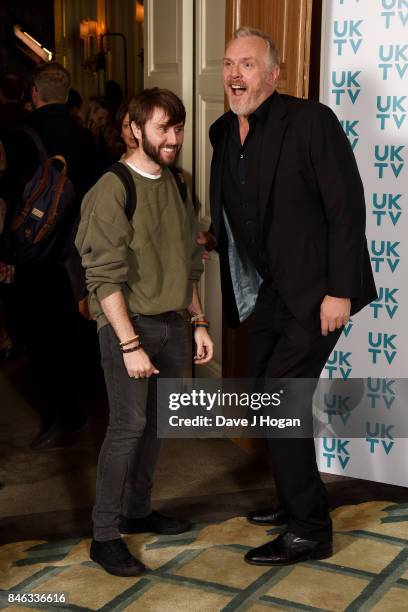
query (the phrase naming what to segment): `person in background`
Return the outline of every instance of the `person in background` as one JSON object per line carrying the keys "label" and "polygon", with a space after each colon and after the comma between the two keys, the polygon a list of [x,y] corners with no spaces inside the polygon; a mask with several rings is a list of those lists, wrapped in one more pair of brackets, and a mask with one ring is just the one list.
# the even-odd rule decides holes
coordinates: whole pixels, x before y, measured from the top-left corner
{"label": "person in background", "polygon": [[18,124],[22,122],[25,116],[25,112],[22,104],[23,88],[22,79],[17,75],[13,73],[9,73],[0,77],[0,138],[4,144],[10,134]]}
{"label": "person in background", "polygon": [[103,168],[107,168],[120,159],[125,159],[137,148],[137,144],[135,140],[130,127],[128,107],[129,107],[129,99],[120,106],[116,115],[116,120],[105,126],[101,135],[100,148],[100,158]]}
{"label": "person in background", "polygon": [[126,106],[118,111],[118,122],[121,128],[121,138],[125,145],[126,149],[125,153],[123,154],[122,159],[125,159],[132,155],[132,154],[137,147],[137,142],[133,134],[130,124],[129,113]]}
{"label": "person in background", "polygon": [[[8,142],[13,136],[13,132],[18,124],[23,121],[27,113],[24,109],[22,104],[23,90],[22,80],[17,74],[8,73],[0,77],[0,181],[5,173],[7,165],[6,147]],[[8,359],[11,355],[14,339],[14,328],[10,323],[13,319],[13,313],[17,307],[14,301],[15,288],[14,283],[15,272],[14,266],[0,261],[0,359]],[[0,199],[0,234],[3,229],[8,211],[7,203],[4,199]]]}
{"label": "person in background", "polygon": [[[1,262],[0,263],[0,360],[7,360],[12,352],[13,344],[8,329],[8,314],[9,314],[7,306],[10,305],[11,299],[9,292],[14,283],[14,266]],[[7,207],[5,200],[0,197],[0,234],[2,233],[6,217]],[[1,152],[2,146],[0,142],[0,154]]]}
{"label": "person in background", "polygon": [[68,98],[66,104],[66,106],[71,115],[79,120],[80,120],[79,115],[81,107],[83,103],[83,100],[81,96],[78,91],[73,88],[69,88]]}
{"label": "person in background", "polygon": [[111,107],[108,101],[102,97],[94,96],[83,102],[79,114],[84,126],[89,129],[96,140],[100,137],[104,127],[110,123],[112,119]]}
{"label": "person in background", "polygon": [[109,102],[112,112],[113,116],[117,116],[116,115],[123,102],[123,91],[120,85],[116,81],[112,80],[107,80],[105,84],[104,98]]}
{"label": "person in background", "polygon": [[[66,243],[78,214],[82,197],[96,180],[95,156],[95,144],[90,132],[76,123],[65,108],[70,84],[70,73],[57,62],[37,65],[33,71],[31,83],[31,98],[34,109],[26,118],[27,125],[34,130],[41,140],[48,156],[61,155],[66,159],[69,177],[75,188],[76,198],[72,209],[60,229],[52,253],[45,263],[33,268],[22,264],[15,267],[16,301],[19,306],[18,319],[20,332],[31,359],[34,388],[42,419],[41,430],[31,443],[31,449],[51,448],[63,444],[68,436],[83,427],[86,421],[80,403],[80,357],[87,354],[81,335],[82,319],[72,293],[70,281],[62,261],[66,248]],[[33,141],[27,133],[16,129],[6,144],[7,168],[0,185],[0,195],[12,209],[18,209],[23,199],[22,195],[25,187],[40,165],[39,153]]]}

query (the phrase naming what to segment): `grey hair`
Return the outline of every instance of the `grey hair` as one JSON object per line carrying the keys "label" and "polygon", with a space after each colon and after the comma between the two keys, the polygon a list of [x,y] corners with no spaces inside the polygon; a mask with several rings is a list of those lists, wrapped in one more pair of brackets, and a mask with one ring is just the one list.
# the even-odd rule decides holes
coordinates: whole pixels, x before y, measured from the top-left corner
{"label": "grey hair", "polygon": [[261,39],[265,42],[267,49],[268,58],[270,67],[280,67],[281,59],[280,54],[274,41],[268,34],[263,31],[259,30],[255,28],[244,26],[234,31],[232,39],[235,39],[247,37],[257,37]]}

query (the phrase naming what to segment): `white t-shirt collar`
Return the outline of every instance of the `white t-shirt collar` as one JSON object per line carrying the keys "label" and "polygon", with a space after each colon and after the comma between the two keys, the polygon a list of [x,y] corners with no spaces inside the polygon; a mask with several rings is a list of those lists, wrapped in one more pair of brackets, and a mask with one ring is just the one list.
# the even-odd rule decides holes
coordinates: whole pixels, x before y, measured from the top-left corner
{"label": "white t-shirt collar", "polygon": [[156,180],[162,177],[162,171],[159,175],[148,173],[142,170],[132,163],[128,161],[125,161],[126,164],[136,172],[142,176],[146,178]]}

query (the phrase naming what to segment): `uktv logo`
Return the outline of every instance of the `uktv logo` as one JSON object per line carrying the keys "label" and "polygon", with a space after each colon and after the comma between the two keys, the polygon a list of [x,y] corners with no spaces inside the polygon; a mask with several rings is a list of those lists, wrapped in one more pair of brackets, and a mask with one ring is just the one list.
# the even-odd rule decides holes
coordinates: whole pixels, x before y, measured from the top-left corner
{"label": "uktv logo", "polygon": [[378,299],[369,305],[373,315],[373,319],[379,319],[384,318],[392,320],[397,312],[399,307],[399,301],[397,295],[399,288],[380,287],[378,290]]}
{"label": "uktv logo", "polygon": [[388,410],[392,410],[391,409],[396,397],[396,393],[393,387],[395,383],[395,379],[375,378],[368,377],[367,382],[367,391],[366,395],[369,401],[368,402],[369,407],[373,409],[385,407]]}
{"label": "uktv logo", "polygon": [[396,179],[398,178],[404,167],[405,163],[402,154],[406,145],[375,145],[374,153],[375,157],[374,167],[378,170],[378,179],[383,179],[387,170],[391,170]]}
{"label": "uktv logo", "polygon": [[359,139],[359,134],[357,130],[358,125],[360,120],[341,120],[340,122],[346,135],[348,138],[350,143],[353,150],[354,151],[358,143]]}
{"label": "uktv logo", "polygon": [[[389,413],[390,412],[396,398],[396,393],[394,389],[395,379],[375,378],[367,378],[367,398],[370,409],[378,409],[383,412],[384,406]],[[394,436],[391,430],[395,428],[392,424],[375,421],[366,421],[366,441],[369,446],[369,450],[370,454],[382,452],[388,455],[391,451],[394,445]]]}
{"label": "uktv logo", "polygon": [[397,354],[396,340],[399,336],[396,334],[391,334],[384,332],[374,332],[370,331],[368,334],[368,352],[371,357],[371,362],[375,365],[385,361],[389,365],[391,365]]}
{"label": "uktv logo", "polygon": [[325,369],[328,374],[328,378],[331,380],[335,378],[339,373],[343,380],[348,379],[352,371],[352,366],[351,361],[352,352],[350,351],[346,352],[338,350],[334,350],[327,361],[325,365]]}
{"label": "uktv logo", "polygon": [[352,397],[338,394],[327,394],[325,393],[323,397],[324,405],[324,412],[327,416],[327,421],[330,426],[335,423],[334,417],[339,417],[344,425],[346,425],[352,413],[349,403]]}
{"label": "uktv logo", "polygon": [[332,71],[332,88],[331,92],[335,97],[335,105],[338,106],[342,104],[343,100],[343,96],[347,95],[353,105],[355,104],[361,91],[361,86],[358,80],[359,75],[362,74],[360,70],[356,71]]}
{"label": "uktv logo", "polygon": [[381,17],[383,17],[385,21],[385,28],[389,29],[396,26],[401,24],[405,27],[408,23],[408,0],[381,0],[382,9],[384,9],[381,13]]}
{"label": "uktv logo", "polygon": [[322,455],[327,468],[335,468],[334,464],[337,460],[343,470],[345,470],[351,459],[350,452],[348,447],[350,440],[323,437],[323,450]]}
{"label": "uktv logo", "polygon": [[363,36],[360,28],[363,24],[363,20],[345,20],[343,21],[335,20],[333,24],[333,31],[334,35],[333,44],[335,45],[338,57],[343,55],[343,51],[348,45],[356,55],[359,50],[363,40]]}
{"label": "uktv logo", "polygon": [[366,429],[367,427],[366,435],[367,433],[366,441],[369,445],[369,452],[374,455],[379,448],[388,456],[394,445],[394,437],[391,431],[395,425],[377,422],[367,422]]}
{"label": "uktv logo", "polygon": [[382,272],[384,268],[389,269],[391,273],[395,273],[396,270],[400,262],[400,256],[398,250],[400,244],[399,240],[394,242],[381,240],[381,241],[372,240],[370,244],[371,252],[371,259],[375,272]]}
{"label": "uktv logo", "polygon": [[408,69],[408,44],[391,44],[387,45],[380,45],[379,50],[379,56],[380,62],[378,66],[382,72],[382,76],[383,80],[387,80],[391,74],[396,73],[402,80],[405,76]]}
{"label": "uktv logo", "polygon": [[382,193],[384,194],[375,193],[373,194],[372,203],[373,207],[372,212],[376,219],[376,226],[380,228],[383,224],[383,221],[387,220],[391,222],[394,227],[397,225],[400,220],[402,214],[402,210],[399,201],[403,194]]}
{"label": "uktv logo", "polygon": [[405,101],[407,96],[389,96],[377,96],[377,113],[376,117],[380,123],[380,130],[384,130],[394,125],[399,131],[406,118],[407,110]]}

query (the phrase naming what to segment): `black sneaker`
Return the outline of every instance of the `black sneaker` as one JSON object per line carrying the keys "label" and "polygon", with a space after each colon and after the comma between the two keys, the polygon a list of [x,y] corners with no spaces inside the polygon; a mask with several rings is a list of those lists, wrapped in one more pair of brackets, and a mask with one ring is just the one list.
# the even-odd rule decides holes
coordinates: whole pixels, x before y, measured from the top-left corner
{"label": "black sneaker", "polygon": [[120,518],[119,529],[122,534],[151,533],[173,535],[183,533],[191,529],[192,525],[191,521],[167,517],[156,511],[152,511],[151,514],[146,517],[140,518],[129,518],[122,516]]}
{"label": "black sneaker", "polygon": [[109,573],[117,576],[128,577],[137,576],[143,573],[146,569],[145,565],[130,553],[124,541],[120,538],[106,541],[100,541],[92,540],[90,551],[90,558],[101,566]]}

